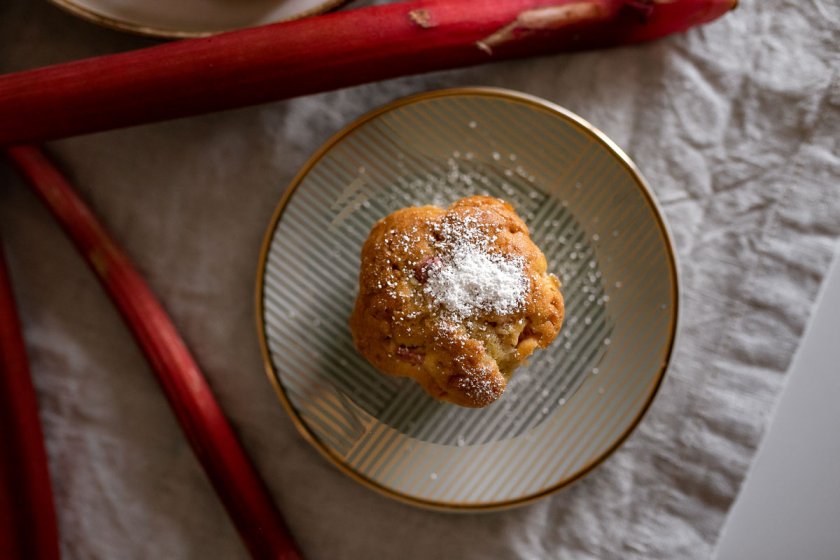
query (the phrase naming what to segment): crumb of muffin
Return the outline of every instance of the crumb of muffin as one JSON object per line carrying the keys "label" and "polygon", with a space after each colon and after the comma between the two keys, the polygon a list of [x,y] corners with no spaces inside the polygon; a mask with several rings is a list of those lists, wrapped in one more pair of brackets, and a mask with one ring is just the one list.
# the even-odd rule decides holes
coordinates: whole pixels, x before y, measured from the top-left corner
{"label": "crumb of muffin", "polygon": [[358,297],[349,323],[357,350],[384,374],[414,378],[432,397],[466,407],[484,407],[500,398],[511,375],[538,348],[545,348],[557,337],[563,321],[564,305],[558,278],[548,272],[545,257],[531,239],[526,225],[507,202],[487,196],[474,196],[457,201],[445,209],[433,205],[400,209],[376,223],[362,249]]}

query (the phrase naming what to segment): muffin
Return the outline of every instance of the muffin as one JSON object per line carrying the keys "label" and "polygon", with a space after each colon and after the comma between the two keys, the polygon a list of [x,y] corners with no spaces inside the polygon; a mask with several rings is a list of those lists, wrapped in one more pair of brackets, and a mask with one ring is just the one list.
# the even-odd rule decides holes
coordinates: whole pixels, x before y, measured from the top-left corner
{"label": "muffin", "polygon": [[411,207],[396,211],[375,224],[362,249],[358,296],[349,324],[357,351],[384,374],[413,378],[436,399],[468,407],[484,407],[500,398],[511,375],[538,347],[545,348],[557,337],[565,312],[558,277],[548,273],[545,257],[531,239],[527,227],[510,204],[489,196],[473,196],[457,201],[446,209],[434,206]]}

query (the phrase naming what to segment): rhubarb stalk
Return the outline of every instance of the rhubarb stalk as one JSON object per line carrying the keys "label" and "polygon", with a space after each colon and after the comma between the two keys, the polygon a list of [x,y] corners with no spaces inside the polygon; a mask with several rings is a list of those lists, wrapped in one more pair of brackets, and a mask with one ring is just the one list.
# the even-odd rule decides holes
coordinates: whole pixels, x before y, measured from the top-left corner
{"label": "rhubarb stalk", "polygon": [[254,559],[297,560],[300,556],[266,488],[236,437],[192,356],[163,308],[130,261],[74,191],[71,185],[41,150],[30,145],[7,149],[7,155],[63,227],[113,300],[147,357],[189,442]]}
{"label": "rhubarb stalk", "polygon": [[735,6],[735,0],[420,0],[346,11],[221,34],[213,37],[185,40],[124,53],[93,58],[0,76],[0,146],[40,141],[261,103],[396,77],[520,57],[634,43],[651,40],[714,20]]}
{"label": "rhubarb stalk", "polygon": [[59,556],[59,541],[46,456],[35,391],[32,384],[24,342],[2,250],[0,245],[0,558],[11,560],[57,560]]}

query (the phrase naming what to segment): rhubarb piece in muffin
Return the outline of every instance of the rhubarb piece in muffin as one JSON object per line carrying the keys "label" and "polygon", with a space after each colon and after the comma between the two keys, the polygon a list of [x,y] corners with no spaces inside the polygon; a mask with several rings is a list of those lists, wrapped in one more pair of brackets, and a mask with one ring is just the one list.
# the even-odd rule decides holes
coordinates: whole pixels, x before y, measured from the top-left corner
{"label": "rhubarb piece in muffin", "polygon": [[527,227],[508,203],[488,196],[474,196],[457,201],[446,209],[430,206],[405,208],[393,213],[376,223],[362,249],[358,297],[349,323],[357,350],[384,374],[414,378],[432,397],[466,407],[483,407],[500,398],[513,371],[539,347],[546,348],[556,337],[563,321],[564,305],[557,277],[547,272],[546,258],[531,239]]}

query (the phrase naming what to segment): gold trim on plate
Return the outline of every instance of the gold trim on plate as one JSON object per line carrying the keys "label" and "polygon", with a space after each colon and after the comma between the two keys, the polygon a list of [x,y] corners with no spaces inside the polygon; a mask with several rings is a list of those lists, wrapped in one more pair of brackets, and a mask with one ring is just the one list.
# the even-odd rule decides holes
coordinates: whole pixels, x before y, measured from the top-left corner
{"label": "gold trim on plate", "polygon": [[[617,145],[602,132],[580,117],[553,103],[528,94],[493,87],[459,87],[416,94],[393,101],[360,117],[335,134],[318,149],[302,167],[285,191],[273,214],[262,243],[257,272],[255,297],[257,330],[265,371],[280,400],[300,434],[340,470],[358,482],[379,493],[402,502],[434,510],[449,511],[490,511],[506,509],[527,504],[558,491],[585,476],[615,451],[635,429],[649,408],[660,387],[672,355],[679,311],[679,296],[676,255],[672,238],[663,218],[661,209],[653,196],[650,188],[633,162]],[[651,209],[664,240],[669,264],[671,289],[669,337],[659,369],[645,402],[626,429],[608,448],[565,479],[551,487],[537,493],[512,500],[485,504],[448,503],[425,500],[393,490],[355,471],[320,441],[307,427],[293,406],[278,379],[267,344],[264,321],[263,298],[265,268],[273,236],[284,210],[295,191],[309,172],[331,148],[355,130],[381,115],[403,106],[440,97],[456,97],[462,95],[492,97],[526,104],[559,116],[590,135],[616,157],[632,176]]]}
{"label": "gold trim on plate", "polygon": [[[202,31],[190,31],[159,28],[117,19],[100,13],[90,8],[79,5],[75,0],[48,0],[49,2],[63,10],[82,19],[100,26],[114,30],[130,33],[137,35],[165,39],[180,39],[205,37],[241,29],[240,27]],[[299,19],[327,12],[339,8],[351,0],[325,0],[319,5],[311,9],[299,13],[293,16],[262,24],[266,25]]]}

